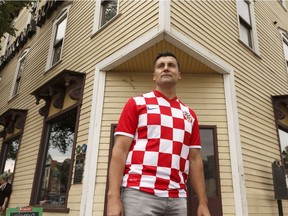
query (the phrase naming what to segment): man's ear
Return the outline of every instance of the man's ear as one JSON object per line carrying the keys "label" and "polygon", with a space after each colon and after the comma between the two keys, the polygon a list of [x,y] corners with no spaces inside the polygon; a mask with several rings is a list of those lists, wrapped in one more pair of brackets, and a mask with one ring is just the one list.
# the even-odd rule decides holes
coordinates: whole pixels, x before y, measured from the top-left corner
{"label": "man's ear", "polygon": [[153,81],[155,81],[155,73],[153,73]]}
{"label": "man's ear", "polygon": [[178,78],[180,81],[181,77],[181,72],[179,70],[179,74]]}

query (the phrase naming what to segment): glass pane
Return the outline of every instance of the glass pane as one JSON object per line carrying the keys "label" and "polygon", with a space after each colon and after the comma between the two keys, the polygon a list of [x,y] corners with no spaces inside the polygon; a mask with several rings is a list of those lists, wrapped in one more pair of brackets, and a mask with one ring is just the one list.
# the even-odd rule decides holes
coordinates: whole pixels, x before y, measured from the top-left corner
{"label": "glass pane", "polygon": [[214,144],[213,129],[200,129],[200,133],[202,146],[202,156],[204,168],[206,191],[208,197],[212,197],[216,196],[216,171],[215,169],[216,165],[214,151]]}
{"label": "glass pane", "polygon": [[18,74],[17,73],[17,78],[21,77],[22,73],[24,70],[25,57],[21,59],[19,63]]}
{"label": "glass pane", "polygon": [[240,37],[241,41],[245,43],[248,46],[252,48],[251,35],[250,29],[246,27],[246,26],[241,23],[240,24]]}
{"label": "glass pane", "polygon": [[40,205],[61,206],[65,205],[67,197],[69,172],[71,160],[72,151],[74,140],[74,135],[76,118],[76,114],[74,113],[63,117],[55,122],[50,124],[50,128],[47,153],[42,181],[39,203]]}
{"label": "glass pane", "polygon": [[237,2],[238,12],[239,16],[244,20],[250,25],[251,25],[250,13],[249,4],[249,3],[244,0],[238,0]]}
{"label": "glass pane", "polygon": [[20,86],[20,81],[19,83],[20,80],[21,79],[17,80],[16,80],[13,93],[13,96],[17,94],[19,92]]}
{"label": "glass pane", "polygon": [[110,0],[112,1],[103,1],[102,4],[102,20],[101,25],[103,25],[113,18],[117,13],[117,2],[119,1],[115,0]]}
{"label": "glass pane", "polygon": [[19,62],[19,66],[16,79],[15,81],[14,92],[13,90],[13,95],[15,95],[19,92],[20,86],[20,84],[21,76],[24,70],[25,61],[25,57],[23,57]]}
{"label": "glass pane", "polygon": [[277,131],[279,132],[279,136],[281,151],[284,163],[284,165],[286,172],[286,185],[288,185],[288,132],[284,131],[280,129]]}
{"label": "glass pane", "polygon": [[66,26],[67,22],[67,18],[65,18],[57,25],[56,34],[54,45],[56,44],[64,38],[65,34]]}
{"label": "glass pane", "polygon": [[[6,158],[4,164],[4,172],[10,173],[11,174],[10,176],[12,177],[14,172],[15,164],[16,159],[19,147],[19,139],[17,136],[17,138],[6,143]],[[12,180],[11,178],[10,181]]]}
{"label": "glass pane", "polygon": [[61,56],[62,46],[62,41],[60,42],[55,46],[54,45],[54,50],[52,64],[53,65],[59,61]]}

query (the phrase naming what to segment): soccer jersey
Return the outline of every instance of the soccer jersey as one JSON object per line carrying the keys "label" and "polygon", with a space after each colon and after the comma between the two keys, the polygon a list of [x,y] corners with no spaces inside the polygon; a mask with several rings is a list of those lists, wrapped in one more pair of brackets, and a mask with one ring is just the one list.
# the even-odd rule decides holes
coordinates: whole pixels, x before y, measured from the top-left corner
{"label": "soccer jersey", "polygon": [[154,90],[141,96],[130,98],[124,108],[120,117],[116,130],[115,135],[124,135],[132,138],[133,140],[127,157],[123,179],[122,186],[136,189],[153,194],[160,197],[186,197],[186,182],[189,170],[189,148],[201,148],[198,122],[195,114],[190,108],[185,105],[176,97],[170,100],[158,91]]}

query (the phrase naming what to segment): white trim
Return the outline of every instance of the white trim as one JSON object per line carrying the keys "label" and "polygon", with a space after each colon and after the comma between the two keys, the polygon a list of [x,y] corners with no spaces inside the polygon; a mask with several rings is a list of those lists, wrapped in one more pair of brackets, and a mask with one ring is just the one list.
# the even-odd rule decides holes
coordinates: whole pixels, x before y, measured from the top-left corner
{"label": "white trim", "polygon": [[93,209],[93,204],[95,187],[96,179],[97,168],[98,158],[98,152],[100,140],[100,136],[102,117],[103,105],[105,86],[106,72],[101,72],[97,64],[95,70],[95,75],[93,89],[92,102],[89,129],[86,158],[85,168],[83,180],[82,191],[81,203],[80,208],[80,216],[85,216],[92,215]]}
{"label": "white trim", "polygon": [[159,26],[161,30],[165,30],[170,31],[171,23],[171,10],[170,12],[171,4],[171,0],[159,0],[159,19],[158,17],[159,22]]}
{"label": "white trim", "polygon": [[96,0],[95,7],[94,18],[92,32],[92,36],[100,27],[100,20],[101,14],[100,16],[101,8],[101,0]]}
{"label": "white trim", "polygon": [[242,152],[240,137],[240,132],[238,118],[236,94],[234,76],[234,72],[233,70],[228,74],[223,74],[224,84],[225,95],[226,107],[227,118],[228,130],[229,143],[230,151],[230,156],[232,176],[233,187],[234,197],[234,201],[236,216],[248,216],[248,209],[246,192],[243,163]]}
{"label": "white trim", "polygon": [[252,25],[252,37],[253,49],[256,53],[257,54],[260,56],[260,51],[259,46],[258,35],[256,25],[255,12],[254,5],[254,1],[252,1],[250,0],[250,5],[249,3],[250,8],[250,12]]}

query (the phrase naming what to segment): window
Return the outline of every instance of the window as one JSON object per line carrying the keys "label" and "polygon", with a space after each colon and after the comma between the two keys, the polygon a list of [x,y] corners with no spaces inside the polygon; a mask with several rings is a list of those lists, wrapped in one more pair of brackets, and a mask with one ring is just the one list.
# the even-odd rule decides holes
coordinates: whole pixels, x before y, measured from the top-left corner
{"label": "window", "polygon": [[248,2],[244,0],[240,0],[239,2],[238,0],[239,21],[240,25],[240,39],[247,45],[252,48],[252,26],[251,19],[249,2]]}
{"label": "window", "polygon": [[274,112],[274,116],[276,125],[278,132],[279,146],[280,154],[280,158],[278,159],[282,160],[285,171],[286,185],[288,185],[288,95],[282,95],[278,96],[273,96],[272,99]]}
{"label": "window", "polygon": [[11,175],[9,175],[11,179],[10,178],[10,182],[12,181],[12,177],[14,173],[15,167],[15,163],[19,147],[19,136],[15,138],[8,141],[4,143],[5,148],[4,163],[4,167],[3,172],[9,173]]}
{"label": "window", "polygon": [[56,32],[53,44],[53,50],[52,65],[53,65],[59,61],[61,57],[62,49],[63,45],[63,41],[65,34],[66,26],[67,22],[67,18],[66,13],[65,15],[56,25]]}
{"label": "window", "polygon": [[74,140],[76,120],[76,111],[70,113],[58,118],[55,120],[47,124],[48,136],[46,147],[44,150],[45,158],[43,170],[43,175],[41,181],[40,179],[41,184],[38,196],[37,204],[48,206],[57,207],[64,207],[66,206],[69,188],[69,180],[71,176],[71,171],[70,167],[72,159],[72,151],[74,144]]}
{"label": "window", "polygon": [[18,62],[17,70],[14,84],[12,96],[15,96],[18,92],[19,94],[20,84],[20,83],[22,76],[24,70],[26,57],[29,50],[26,49],[19,59]]}
{"label": "window", "polygon": [[50,68],[61,60],[63,51],[64,41],[66,29],[67,24],[68,12],[70,6],[67,6],[58,17],[55,22],[54,21],[53,28],[52,39],[49,51],[49,53],[47,61],[46,70],[50,69]]}
{"label": "window", "polygon": [[15,166],[20,145],[20,142],[24,127],[26,118],[27,112],[26,110],[14,109],[9,109],[0,116],[0,123],[3,127],[1,129],[0,134],[0,138],[4,138],[1,146],[0,157],[0,173],[4,172],[8,173],[10,178],[10,182],[12,182],[15,170]]}
{"label": "window", "polygon": [[284,38],[283,45],[285,60],[288,67],[288,40],[287,42]]}
{"label": "window", "polygon": [[102,26],[112,19],[117,13],[118,1],[119,0],[102,0],[101,3],[101,26]]}
{"label": "window", "polygon": [[288,185],[288,132],[284,130],[280,129],[278,129],[279,136],[280,148],[284,164],[284,165],[286,172],[286,185]]}
{"label": "window", "polygon": [[65,69],[49,80],[33,92],[31,94],[35,96],[37,105],[40,100],[44,100],[44,106],[39,109],[39,114],[44,117],[44,124],[35,172],[34,179],[30,201],[30,205],[41,205],[45,211],[68,213],[67,203],[71,182],[72,184],[72,169],[74,162],[74,156],[79,114],[82,103],[82,94],[84,87],[84,80],[85,74],[74,71],[69,71]]}
{"label": "window", "polygon": [[246,45],[257,52],[258,52],[258,48],[256,28],[254,27],[256,26],[254,18],[254,14],[253,3],[248,0],[240,0],[238,1],[237,2],[237,7],[239,22],[239,26],[240,40]]}
{"label": "window", "polygon": [[95,32],[111,20],[119,13],[119,0],[102,0],[100,1],[96,1],[95,17],[94,22],[93,32]]}

